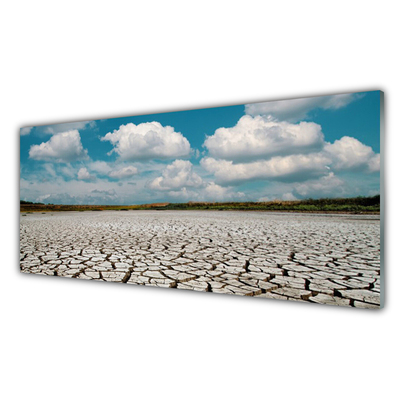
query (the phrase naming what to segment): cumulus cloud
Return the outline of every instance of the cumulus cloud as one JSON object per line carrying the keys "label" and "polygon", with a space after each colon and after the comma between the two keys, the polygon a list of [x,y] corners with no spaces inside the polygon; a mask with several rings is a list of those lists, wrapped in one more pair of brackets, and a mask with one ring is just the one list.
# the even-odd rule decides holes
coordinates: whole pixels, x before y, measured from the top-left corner
{"label": "cumulus cloud", "polygon": [[54,167],[52,164],[50,164],[47,163],[43,165],[43,167],[47,173],[49,175],[54,178],[57,175]]}
{"label": "cumulus cloud", "polygon": [[246,114],[254,116],[259,115],[263,115],[270,119],[282,121],[296,122],[306,118],[311,110],[319,108],[326,110],[330,109],[335,110],[344,107],[363,96],[359,94],[340,94],[338,95],[304,98],[299,99],[254,103],[245,105],[245,110]]}
{"label": "cumulus cloud", "polygon": [[371,172],[376,172],[380,171],[380,154],[376,154],[370,158],[368,162],[368,167]]}
{"label": "cumulus cloud", "polygon": [[132,193],[131,186],[119,187],[117,182],[113,182],[99,179],[93,180],[78,180],[75,174],[75,179],[71,180],[65,180],[60,176],[56,180],[43,182],[39,180],[25,179],[21,178],[20,183],[21,198],[30,201],[39,201],[42,199],[49,203],[60,204],[129,204],[134,202],[137,197],[137,193]]}
{"label": "cumulus cloud", "polygon": [[95,176],[90,174],[86,167],[83,167],[79,169],[77,176],[79,180],[94,180],[95,178]]}
{"label": "cumulus cloud", "polygon": [[205,201],[210,202],[222,202],[227,201],[242,200],[246,197],[244,193],[236,191],[231,187],[223,187],[218,185],[213,182],[210,182],[205,184],[200,188],[193,190],[184,187],[179,190],[172,190],[167,193],[172,198],[178,201],[197,201],[201,202]]}
{"label": "cumulus cloud", "polygon": [[109,196],[116,196],[116,191],[113,189],[105,190],[101,190],[95,189],[90,192],[92,194],[97,194]]}
{"label": "cumulus cloud", "polygon": [[193,166],[190,161],[182,160],[175,160],[172,164],[168,165],[163,171],[161,176],[156,178],[148,184],[149,188],[155,191],[162,191],[169,197],[176,201],[229,201],[243,199],[245,194],[237,191],[230,187],[224,187],[219,185],[214,182],[207,182],[193,171]]}
{"label": "cumulus cloud", "polygon": [[150,188],[156,190],[168,190],[186,187],[197,187],[202,186],[203,182],[202,178],[193,171],[193,166],[190,161],[182,160],[175,160],[172,164],[168,165],[162,172],[162,176],[155,178],[149,185]]}
{"label": "cumulus cloud", "polygon": [[52,125],[40,126],[36,128],[39,132],[40,133],[50,134],[53,135],[55,134],[73,130],[84,130],[90,128],[95,128],[96,126],[96,122],[94,121],[83,121],[79,122],[76,122],[56,124]]}
{"label": "cumulus cloud", "polygon": [[21,136],[28,135],[30,133],[33,128],[31,127],[24,127],[20,129],[20,134]]}
{"label": "cumulus cloud", "polygon": [[290,180],[294,181],[296,180],[301,181],[309,178],[313,176],[325,174],[326,169],[326,165],[331,161],[321,153],[313,153],[306,155],[291,155],[283,157],[274,157],[268,160],[263,160],[247,163],[239,163],[235,164],[231,161],[223,160],[219,160],[209,157],[203,158],[200,163],[203,168],[215,175],[218,183],[225,184],[239,184],[251,180],[259,180],[272,179],[286,181]]}
{"label": "cumulus cloud", "polygon": [[35,201],[42,202],[57,204],[83,204],[87,205],[114,204],[119,204],[118,197],[117,193],[112,190],[105,191],[99,190],[93,190],[87,194],[83,192],[75,194],[70,194],[65,192],[57,193],[53,193],[42,195],[36,198]]}
{"label": "cumulus cloud", "polygon": [[138,169],[136,167],[132,166],[126,166],[128,167],[124,167],[111,171],[109,174],[110,177],[120,179],[127,178],[137,174],[138,173]]}
{"label": "cumulus cloud", "polygon": [[333,167],[339,170],[360,169],[367,169],[371,172],[379,171],[380,167],[380,155],[374,153],[371,147],[365,145],[353,137],[345,136],[338,140],[337,140],[332,144],[327,142],[323,150],[332,158]]}
{"label": "cumulus cloud", "polygon": [[83,148],[79,132],[76,130],[70,130],[72,131],[63,132],[53,135],[49,141],[41,143],[40,145],[32,145],[29,152],[29,158],[37,160],[67,163],[88,158],[87,157],[87,150]]}
{"label": "cumulus cloud", "polygon": [[[371,172],[379,171],[380,157],[372,149],[353,137],[345,136],[331,144],[325,141],[320,125],[310,122],[301,122],[296,124],[269,120],[261,116],[254,117],[247,115],[240,119],[234,127],[217,129],[214,135],[207,137],[204,144],[210,156],[204,157],[200,162],[201,166],[210,173],[214,174],[217,183],[224,185],[236,185],[252,180],[270,180],[299,182],[325,176],[330,169],[337,172],[341,170]],[[330,96],[325,99],[324,107],[342,107],[349,97],[337,96]]]}
{"label": "cumulus cloud", "polygon": [[76,172],[75,168],[74,168],[69,164],[68,164],[60,169],[61,174],[69,178],[73,178],[76,176]]}
{"label": "cumulus cloud", "polygon": [[293,201],[298,200],[296,196],[295,196],[290,192],[286,193],[285,192],[282,196],[282,200],[287,201]]}
{"label": "cumulus cloud", "polygon": [[323,136],[320,125],[310,122],[302,122],[298,124],[293,124],[286,122],[279,122],[269,121],[260,116],[253,117],[248,115],[242,117],[234,127],[230,128],[218,128],[213,135],[206,138],[204,145],[208,150],[211,156],[224,159],[231,160],[243,161],[256,158],[266,158],[277,155],[307,153],[313,151],[321,149],[324,143]]}
{"label": "cumulus cloud", "polygon": [[322,177],[316,180],[313,180],[302,183],[295,184],[294,189],[294,193],[299,197],[308,198],[317,197],[315,198],[332,197],[339,197],[345,193],[345,182],[341,179],[336,176],[333,172],[329,172],[328,175]]}
{"label": "cumulus cloud", "polygon": [[121,164],[123,165],[116,166],[112,163],[108,163],[104,161],[95,161],[89,163],[88,166],[89,170],[93,171],[101,175],[106,176],[117,179],[121,179],[128,178],[138,173],[137,167],[131,165],[127,165]]}
{"label": "cumulus cloud", "polygon": [[[345,197],[350,195],[368,195],[369,185],[360,186],[350,180],[359,178],[358,174],[348,176],[345,173],[343,177],[336,176],[334,172],[329,172],[324,175],[301,182],[289,182],[271,181],[264,187],[258,195],[258,201],[263,202],[286,200],[293,201],[309,198],[326,198]],[[354,194],[354,186],[357,186],[359,190]],[[258,194],[254,193],[255,197]]]}
{"label": "cumulus cloud", "polygon": [[174,128],[170,126],[163,126],[158,122],[154,121],[137,125],[130,123],[123,125],[117,130],[107,133],[101,140],[110,142],[114,147],[113,151],[117,153],[122,160],[131,160],[169,159],[188,156],[191,150],[189,141],[179,132],[175,132]]}
{"label": "cumulus cloud", "polygon": [[269,202],[275,200],[271,197],[267,196],[263,196],[256,201],[261,202]]}
{"label": "cumulus cloud", "polygon": [[91,162],[88,164],[88,168],[92,171],[96,172],[102,175],[108,175],[112,170],[112,168],[107,162],[103,161],[93,161],[95,162]]}
{"label": "cumulus cloud", "polygon": [[206,186],[203,191],[202,195],[204,199],[208,199],[210,201],[221,201],[240,200],[245,198],[245,194],[242,192],[236,192],[233,188],[229,187],[223,187],[213,182],[209,182]]}

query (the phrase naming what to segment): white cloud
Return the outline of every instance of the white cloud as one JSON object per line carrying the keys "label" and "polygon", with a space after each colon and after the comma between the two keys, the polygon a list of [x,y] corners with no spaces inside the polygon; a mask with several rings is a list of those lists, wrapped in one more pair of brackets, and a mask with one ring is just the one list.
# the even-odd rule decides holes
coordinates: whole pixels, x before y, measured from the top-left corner
{"label": "white cloud", "polygon": [[282,200],[287,201],[293,201],[298,200],[296,196],[295,196],[290,192],[286,193],[285,192],[282,196]]}
{"label": "white cloud", "polygon": [[95,189],[90,191],[91,194],[100,195],[102,195],[114,197],[116,196],[116,191],[114,189],[104,190]]}
{"label": "white cloud", "polygon": [[43,165],[43,167],[46,171],[51,177],[56,177],[56,172],[53,165],[47,163]]}
{"label": "white cloud", "polygon": [[345,182],[336,176],[333,172],[329,172],[329,174],[318,179],[309,181],[302,183],[298,183],[294,185],[294,192],[300,196],[304,198],[308,197],[312,198],[339,197],[345,194]]}
{"label": "white cloud", "polygon": [[264,196],[260,198],[256,201],[261,202],[269,202],[275,200],[271,197],[267,196]]}
{"label": "white cloud", "polygon": [[371,172],[376,172],[380,171],[380,154],[375,154],[373,157],[372,156],[368,162],[368,167]]}
{"label": "white cloud", "polygon": [[130,177],[138,173],[137,167],[130,165],[115,166],[113,163],[108,163],[104,161],[95,161],[88,164],[89,170],[96,172],[101,175],[108,176],[112,178],[122,179]]}
{"label": "white cloud", "polygon": [[114,148],[113,150],[119,155],[122,160],[139,160],[162,159],[166,159],[189,156],[191,150],[189,141],[179,132],[175,132],[173,127],[169,126],[162,126],[159,122],[155,122],[144,123],[137,125],[130,123],[125,125],[121,125],[119,129],[108,133],[100,140],[106,141],[110,141]]}
{"label": "white cloud", "polygon": [[371,147],[365,145],[353,137],[345,136],[338,140],[337,140],[332,144],[327,142],[323,150],[331,157],[333,163],[333,167],[339,170],[350,169],[368,169],[372,172],[380,170],[380,155],[374,153]]}
{"label": "white cloud", "polygon": [[310,122],[302,122],[298,124],[291,124],[287,122],[279,122],[269,121],[260,116],[252,117],[247,115],[242,117],[234,127],[230,128],[220,128],[215,131],[215,134],[206,138],[204,145],[208,150],[211,156],[224,159],[242,161],[246,160],[271,157],[275,155],[280,155],[306,153],[321,149],[324,143],[323,136],[320,125]]}
{"label": "white cloud", "polygon": [[95,162],[91,162],[88,164],[88,168],[92,171],[96,172],[102,175],[108,175],[112,170],[112,168],[107,162],[103,161],[93,161]]}
{"label": "white cloud", "polygon": [[[351,180],[359,178],[358,174],[348,176],[347,174],[340,178],[332,172],[327,172],[326,174],[317,178],[308,180],[301,182],[289,182],[271,181],[264,187],[259,187],[258,193],[255,192],[252,194],[253,198],[258,198],[258,201],[263,202],[287,200],[292,201],[307,198],[330,198],[363,195],[368,195],[369,185],[361,185]],[[355,194],[354,191],[356,185],[359,189]]]}
{"label": "white cloud", "polygon": [[94,180],[95,178],[95,176],[91,175],[87,169],[86,167],[83,167],[79,169],[77,176],[79,180]]}
{"label": "white cloud", "polygon": [[218,185],[213,182],[209,182],[200,188],[192,189],[188,189],[184,187],[179,190],[172,190],[167,193],[174,201],[185,202],[189,201],[208,202],[221,202],[242,200],[246,197],[244,193],[235,191],[232,187],[223,187]]}
{"label": "white cloud", "polygon": [[[134,204],[138,197],[136,193],[132,193],[131,186],[127,185],[123,187],[119,187],[117,182],[112,182],[100,179],[94,180],[81,180],[75,179],[66,181],[62,177],[58,177],[55,181],[28,180],[21,178],[20,182],[21,198],[31,201],[39,201],[44,198],[48,203],[59,204]],[[145,198],[146,194],[142,196]]]}
{"label": "white cloud", "polygon": [[331,161],[321,153],[313,153],[306,155],[291,155],[283,157],[274,157],[269,160],[263,160],[247,163],[241,163],[235,164],[231,161],[222,160],[218,160],[208,157],[202,159],[200,163],[203,168],[214,174],[220,184],[238,184],[250,180],[276,179],[277,180],[296,180],[301,181],[314,176],[322,175],[326,170],[325,166]]}
{"label": "white cloud", "polygon": [[190,161],[180,160],[175,160],[172,164],[168,165],[163,171],[161,176],[154,179],[147,187],[155,191],[162,191],[174,201],[182,202],[185,201],[227,201],[243,199],[245,196],[243,192],[238,192],[231,187],[223,187],[213,182],[205,182],[198,174],[193,171],[193,166]]}
{"label": "white cloud", "polygon": [[53,135],[55,134],[73,130],[82,130],[90,128],[95,128],[96,126],[96,122],[94,121],[82,121],[80,122],[76,122],[56,124],[43,126],[40,126],[36,128],[40,133],[50,134]]}
{"label": "white cloud", "polygon": [[88,158],[87,157],[87,150],[83,149],[79,132],[75,130],[59,133],[51,137],[49,141],[41,143],[40,145],[32,145],[29,152],[29,156],[31,159],[67,163]]}
{"label": "white cloud", "polygon": [[244,192],[236,192],[233,188],[229,187],[223,187],[213,182],[209,182],[205,188],[202,195],[204,199],[211,201],[223,201],[238,200],[246,198]]}
{"label": "white cloud", "polygon": [[136,167],[130,166],[126,166],[128,167],[123,167],[119,169],[114,170],[109,173],[109,176],[113,178],[119,178],[117,179],[127,178],[137,174],[138,173],[138,169]]}
{"label": "white cloud", "polygon": [[89,193],[81,192],[76,194],[72,194],[64,192],[59,193],[55,192],[40,196],[35,199],[35,201],[56,204],[83,204],[88,205],[97,204],[97,205],[101,204],[105,205],[112,204],[119,204],[118,197],[117,193],[113,190],[99,190],[95,189],[90,191]]}
{"label": "white cloud", "polygon": [[69,164],[61,168],[60,171],[63,175],[70,178],[74,178],[76,175],[76,169],[74,168]]}
{"label": "white cloud", "polygon": [[150,188],[156,190],[168,190],[186,187],[198,187],[202,185],[203,181],[201,177],[195,173],[192,169],[193,165],[190,161],[182,160],[175,160],[172,164],[168,165],[163,171],[161,176],[154,179],[149,185]]}
{"label": "white cloud", "polygon": [[259,115],[263,115],[270,119],[294,122],[299,121],[307,117],[308,114],[311,110],[319,108],[326,110],[330,109],[333,110],[341,108],[346,106],[355,100],[363,96],[359,94],[341,94],[337,95],[305,98],[289,100],[275,101],[249,104],[245,105],[245,113],[254,116]]}
{"label": "white cloud", "polygon": [[[273,180],[299,182],[326,175],[329,170],[379,171],[380,155],[374,153],[372,148],[351,137],[345,136],[331,144],[324,141],[324,136],[319,125],[311,122],[301,122],[297,124],[282,122],[270,121],[260,116],[252,117],[248,115],[241,118],[233,128],[220,128],[216,130],[214,135],[209,137],[205,140],[204,145],[208,150],[210,157],[204,157],[200,162],[201,166],[216,177],[216,182],[223,185],[232,184],[238,184],[251,180]],[[341,107],[349,98],[335,95],[326,99],[323,107]]]}
{"label": "white cloud", "polygon": [[20,129],[20,134],[21,136],[28,135],[30,133],[33,128],[31,127],[24,127]]}

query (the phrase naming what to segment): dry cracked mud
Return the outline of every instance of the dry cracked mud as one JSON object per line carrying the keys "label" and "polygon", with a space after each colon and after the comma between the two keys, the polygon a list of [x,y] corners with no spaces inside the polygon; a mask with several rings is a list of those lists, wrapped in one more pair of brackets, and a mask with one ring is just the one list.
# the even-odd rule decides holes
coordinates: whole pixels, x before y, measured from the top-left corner
{"label": "dry cracked mud", "polygon": [[92,280],[97,280],[269,298],[364,308],[380,308],[380,216],[303,214],[287,213],[195,211],[105,211],[101,212],[67,212],[39,214],[20,214],[20,267],[22,272]]}

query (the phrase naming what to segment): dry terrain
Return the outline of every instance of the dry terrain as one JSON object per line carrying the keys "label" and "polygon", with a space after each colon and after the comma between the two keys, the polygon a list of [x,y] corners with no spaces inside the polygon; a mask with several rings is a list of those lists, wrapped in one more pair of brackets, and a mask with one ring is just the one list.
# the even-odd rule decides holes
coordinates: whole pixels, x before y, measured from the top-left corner
{"label": "dry terrain", "polygon": [[20,264],[22,272],[92,280],[98,280],[203,291],[365,308],[380,308],[380,216],[366,215],[339,215],[222,211],[136,211],[71,212],[20,214]]}

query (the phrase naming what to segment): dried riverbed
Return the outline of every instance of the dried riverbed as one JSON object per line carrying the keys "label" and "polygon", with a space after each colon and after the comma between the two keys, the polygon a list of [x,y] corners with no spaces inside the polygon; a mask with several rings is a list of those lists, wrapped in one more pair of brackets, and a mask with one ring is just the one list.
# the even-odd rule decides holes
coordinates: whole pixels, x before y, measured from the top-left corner
{"label": "dried riverbed", "polygon": [[340,215],[219,211],[115,211],[20,214],[20,264],[22,272],[93,280],[98,280],[251,296],[367,308],[380,308],[380,216],[356,215]]}

